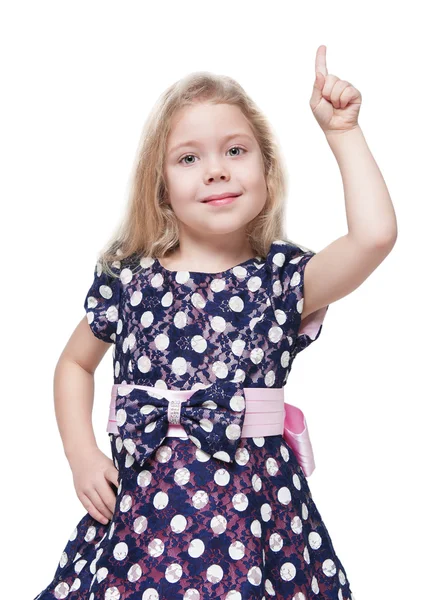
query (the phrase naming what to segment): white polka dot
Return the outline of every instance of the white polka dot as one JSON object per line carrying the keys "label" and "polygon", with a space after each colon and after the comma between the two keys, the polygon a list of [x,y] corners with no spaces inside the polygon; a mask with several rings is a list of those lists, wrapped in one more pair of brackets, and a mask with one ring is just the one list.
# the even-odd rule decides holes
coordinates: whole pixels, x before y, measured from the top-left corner
{"label": "white polka dot", "polygon": [[93,540],[96,536],[97,531],[95,526],[90,526],[87,531],[84,537],[85,542],[89,542]]}
{"label": "white polka dot", "polygon": [[128,512],[130,509],[132,505],[132,499],[130,495],[126,494],[122,498],[120,502],[120,510],[123,512]]}
{"label": "white polka dot", "polygon": [[262,283],[262,281],[260,277],[256,276],[251,276],[253,277],[250,277],[247,283],[247,285],[248,289],[252,292],[256,292],[261,287]]}
{"label": "white polka dot", "polygon": [[143,592],[142,596],[142,600],[159,600],[159,595],[156,589],[152,588],[148,588]]}
{"label": "white polka dot", "polygon": [[139,516],[134,520],[133,525],[133,529],[135,533],[140,534],[144,532],[147,528],[148,522],[147,518],[144,516]]}
{"label": "white polka dot", "polygon": [[133,273],[131,269],[129,268],[123,268],[120,273],[120,279],[122,283],[126,285],[130,283],[133,277]]}
{"label": "white polka dot", "polygon": [[296,574],[296,568],[294,564],[290,562],[286,562],[281,566],[280,570],[280,574],[281,578],[285,581],[288,581],[293,580]]}
{"label": "white polka dot", "polygon": [[185,312],[183,311],[178,311],[175,315],[173,321],[175,326],[180,329],[184,328],[187,324],[187,316]]}
{"label": "white polka dot", "polygon": [[137,361],[137,365],[140,372],[145,373],[147,373],[151,368],[151,363],[150,359],[146,356],[141,356]]}
{"label": "white polka dot", "polygon": [[205,307],[206,303],[205,299],[204,299],[200,293],[194,292],[191,297],[191,302],[194,307],[199,309],[203,309]]}
{"label": "white polka dot", "polygon": [[121,596],[119,591],[118,588],[113,586],[113,587],[108,588],[105,592],[105,600],[119,600]]}
{"label": "white polka dot", "polygon": [[64,582],[60,582],[56,587],[54,590],[54,594],[56,599],[63,599],[67,597],[69,593],[69,586],[68,584]]}
{"label": "white polka dot", "polygon": [[208,581],[212,583],[219,583],[223,577],[224,573],[224,572],[220,565],[214,564],[207,568],[206,576]]}
{"label": "white polka dot", "polygon": [[173,294],[170,292],[166,292],[168,293],[165,293],[161,300],[161,305],[164,307],[168,307],[172,305],[173,301]]}
{"label": "white polka dot", "polygon": [[146,311],[141,315],[140,319],[141,325],[145,328],[149,327],[153,322],[154,318],[152,311]]}
{"label": "white polka dot", "polygon": [[191,347],[195,352],[202,353],[207,349],[207,342],[204,337],[200,335],[196,335],[191,338]]}
{"label": "white polka dot", "polygon": [[276,326],[272,326],[269,330],[268,332],[268,336],[269,340],[273,343],[278,343],[281,339],[283,335],[283,331],[281,327]]}
{"label": "white polka dot", "polygon": [[130,298],[130,304],[133,306],[138,306],[141,302],[143,297],[141,292],[137,290],[133,292]]}
{"label": "white polka dot", "polygon": [[155,495],[153,499],[153,505],[156,509],[161,510],[162,510],[167,506],[169,502],[169,498],[168,494],[162,491],[158,491]]}
{"label": "white polka dot", "polygon": [[[242,598],[241,593],[235,590],[230,590],[226,595],[224,599],[225,600],[242,600]],[[195,600],[199,600],[199,596],[198,598]]]}
{"label": "white polka dot", "polygon": [[262,481],[260,477],[256,474],[254,474],[252,478],[252,486],[254,490],[254,491],[259,492],[262,488]]}
{"label": "white polka dot", "polygon": [[322,565],[322,569],[325,575],[329,576],[330,577],[336,574],[336,567],[334,561],[331,559],[327,559],[323,561]]}
{"label": "white polka dot", "polygon": [[292,479],[294,485],[296,489],[301,490],[301,481],[297,473],[294,473]]}
{"label": "white polka dot", "polygon": [[238,440],[241,436],[241,429],[239,425],[233,423],[226,427],[225,432],[225,434],[229,440]]}
{"label": "white polka dot", "polygon": [[156,460],[161,463],[166,463],[171,459],[173,452],[171,447],[167,445],[162,445],[157,448],[157,449],[155,453],[155,460]]}
{"label": "white polka dot", "polygon": [[183,515],[176,515],[171,519],[170,524],[170,526],[173,533],[177,534],[181,533],[186,529],[187,525],[187,520],[185,516]]}
{"label": "white polka dot", "polygon": [[250,353],[250,359],[254,365],[260,364],[264,357],[264,351],[260,348],[253,348]]}
{"label": "white polka dot", "polygon": [[275,458],[271,457],[269,457],[266,461],[266,469],[268,474],[272,476],[275,476],[279,470],[279,467],[277,462]]}
{"label": "white polka dot", "polygon": [[154,558],[161,556],[164,552],[164,543],[161,539],[157,538],[153,538],[150,542],[147,547],[147,551],[150,557],[156,557]]}
{"label": "white polka dot", "polygon": [[284,368],[288,367],[290,360],[290,355],[289,351],[286,350],[282,352],[280,359],[280,363],[283,368]]}
{"label": "white polka dot", "polygon": [[245,553],[245,548],[244,544],[240,541],[237,540],[230,545],[228,550],[230,557],[234,560],[239,560],[244,557]]}
{"label": "white polka dot", "polygon": [[287,318],[286,314],[283,310],[279,309],[278,309],[274,311],[275,320],[277,321],[278,325],[282,325],[286,322]]}
{"label": "white polka dot", "polygon": [[102,297],[106,299],[111,299],[113,294],[111,287],[110,287],[106,285],[101,285],[99,288],[99,292]]}
{"label": "white polka dot", "polygon": [[138,485],[142,488],[144,488],[148,486],[151,482],[152,476],[151,472],[147,470],[143,470],[138,474],[137,481]]}
{"label": "white polka dot", "polygon": [[243,395],[236,395],[231,398],[230,403],[230,407],[233,411],[238,412],[242,411],[245,409],[246,405],[245,399]]}
{"label": "white polka dot", "polygon": [[262,527],[261,522],[257,519],[256,519],[252,521],[250,528],[253,535],[258,538],[261,538],[262,534]]}
{"label": "white polka dot", "polygon": [[247,574],[247,578],[249,582],[253,585],[257,586],[261,584],[262,578],[262,572],[259,566],[254,566],[249,569],[249,570]]}
{"label": "white polka dot", "polygon": [[181,467],[175,471],[174,480],[177,485],[181,486],[185,485],[190,481],[191,475],[190,470],[186,467]]}
{"label": "white polka dot", "polygon": [[202,429],[206,432],[208,433],[212,431],[213,431],[213,425],[212,421],[206,418],[202,418],[204,419],[200,419],[199,424]]}
{"label": "white polka dot", "polygon": [[140,565],[138,564],[133,564],[128,571],[127,576],[127,577],[130,582],[134,582],[138,580],[141,577],[142,573],[142,569]]}
{"label": "white polka dot", "polygon": [[180,376],[180,375],[184,375],[187,371],[187,364],[186,360],[182,357],[176,357],[172,362],[172,370],[174,374]]}
{"label": "white polka dot", "polygon": [[281,535],[276,532],[275,532],[270,535],[269,542],[270,549],[274,552],[277,552],[281,550],[283,546],[283,539]]}
{"label": "white polka dot", "polygon": [[246,510],[249,504],[248,497],[243,493],[236,493],[232,498],[232,503],[234,508],[238,511],[242,511]]}
{"label": "white polka dot", "polygon": [[204,553],[205,549],[205,545],[203,541],[198,538],[196,538],[192,540],[191,541],[188,548],[188,553],[192,558],[196,558],[200,556]]}
{"label": "white polka dot", "polygon": [[226,518],[222,515],[217,515],[212,518],[210,525],[213,532],[217,535],[219,535],[225,532],[227,527],[227,522]]}
{"label": "white polka dot", "polygon": [[292,498],[290,490],[287,486],[283,486],[278,490],[278,494],[277,494],[279,502],[282,504],[287,505],[291,502]]}
{"label": "white polka dot", "polygon": [[235,462],[240,465],[243,466],[247,464],[249,460],[249,453],[246,447],[238,447],[235,454]]}
{"label": "white polka dot", "polygon": [[275,382],[275,372],[272,370],[271,370],[267,372],[264,379],[265,381],[265,385],[268,387],[273,387],[273,386]]}
{"label": "white polka dot", "polygon": [[246,268],[242,266],[235,266],[232,270],[232,271],[236,276],[237,277],[243,279],[247,276],[248,272]]}
{"label": "white polka dot", "polygon": [[140,259],[139,264],[144,268],[148,268],[152,266],[155,261],[153,257],[149,256],[145,256]]}
{"label": "white polka dot", "polygon": [[229,301],[229,306],[233,312],[241,312],[244,308],[244,303],[242,299],[238,296],[232,296]]}
{"label": "white polka dot", "polygon": [[232,344],[232,351],[235,356],[242,356],[242,354],[246,345],[245,341],[240,339],[236,339]]}
{"label": "white polka dot", "polygon": [[281,444],[280,449],[280,453],[284,461],[287,462],[289,461],[289,456],[290,458],[289,452],[287,448],[284,444]]}
{"label": "white polka dot", "polygon": [[291,523],[291,528],[293,532],[297,534],[301,534],[303,529],[302,521],[301,520],[299,516],[297,515],[292,518]]}
{"label": "white polka dot", "polygon": [[158,273],[151,278],[150,282],[151,286],[155,288],[162,287],[164,280],[162,274]]}
{"label": "white polka dot", "polygon": [[322,539],[318,532],[312,531],[309,534],[308,538],[309,544],[311,548],[316,549],[320,548],[320,547],[322,543]]}
{"label": "white polka dot", "polygon": [[213,330],[217,332],[222,332],[225,330],[226,326],[226,322],[224,318],[220,316],[215,316],[210,318],[210,324]]}
{"label": "white polka dot", "polygon": [[207,505],[209,500],[208,495],[204,490],[197,490],[193,496],[192,499],[192,503],[194,507],[200,509]]}
{"label": "white polka dot", "polygon": [[266,579],[265,582],[265,589],[267,593],[271,596],[276,596],[275,591],[271,581],[268,579]]}
{"label": "white polka dot", "polygon": [[214,475],[214,480],[217,485],[223,486],[227,486],[230,481],[230,475],[226,468],[221,468],[216,471]]}
{"label": "white polka dot", "polygon": [[215,293],[222,291],[225,288],[226,282],[224,279],[220,278],[213,278],[210,284],[210,289]]}
{"label": "white polka dot", "polygon": [[269,503],[263,503],[260,510],[261,512],[261,516],[264,522],[268,522],[271,519],[272,515],[272,509]]}

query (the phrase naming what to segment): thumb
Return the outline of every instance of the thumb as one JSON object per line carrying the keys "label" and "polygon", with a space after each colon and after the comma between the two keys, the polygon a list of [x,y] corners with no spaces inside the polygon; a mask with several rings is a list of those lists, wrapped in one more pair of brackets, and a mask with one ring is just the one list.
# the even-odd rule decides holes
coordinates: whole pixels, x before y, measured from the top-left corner
{"label": "thumb", "polygon": [[325,79],[323,74],[319,72],[316,72],[314,85],[310,103],[312,107],[316,107],[322,99],[322,92],[324,85]]}

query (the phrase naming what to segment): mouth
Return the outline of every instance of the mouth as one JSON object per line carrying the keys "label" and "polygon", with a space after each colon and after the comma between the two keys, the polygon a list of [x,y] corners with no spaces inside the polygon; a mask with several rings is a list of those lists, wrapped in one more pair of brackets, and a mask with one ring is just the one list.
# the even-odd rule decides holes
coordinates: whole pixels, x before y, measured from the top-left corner
{"label": "mouth", "polygon": [[229,204],[233,202],[236,198],[238,198],[241,194],[229,194],[225,195],[222,195],[213,199],[208,200],[204,200],[203,203],[217,206]]}

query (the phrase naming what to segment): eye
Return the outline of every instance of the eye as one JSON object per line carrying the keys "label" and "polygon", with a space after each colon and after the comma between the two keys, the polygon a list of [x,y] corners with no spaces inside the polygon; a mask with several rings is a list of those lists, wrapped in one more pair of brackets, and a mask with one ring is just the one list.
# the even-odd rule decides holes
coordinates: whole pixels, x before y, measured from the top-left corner
{"label": "eye", "polygon": [[[179,160],[179,163],[182,163],[186,158],[190,157],[194,157],[195,156],[191,154],[187,154]],[[243,150],[241,151],[246,152],[244,149],[238,146],[233,146],[235,147],[230,148],[229,151],[236,149]],[[195,164],[190,162],[186,164]],[[231,156],[235,156],[237,155],[233,155]]]}
{"label": "eye", "polygon": [[235,146],[229,149],[229,151],[230,153],[230,150],[237,149],[242,150],[244,152],[246,151],[242,148],[238,146]]}

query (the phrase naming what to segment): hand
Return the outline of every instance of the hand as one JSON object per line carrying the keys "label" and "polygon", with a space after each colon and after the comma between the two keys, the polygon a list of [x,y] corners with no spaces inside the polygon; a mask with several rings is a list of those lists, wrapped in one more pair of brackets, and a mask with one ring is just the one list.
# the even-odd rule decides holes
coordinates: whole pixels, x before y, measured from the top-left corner
{"label": "hand", "polygon": [[70,460],[70,465],[72,470],[75,489],[79,499],[89,514],[95,519],[105,524],[113,517],[116,501],[116,495],[110,486],[108,481],[112,482],[117,488],[119,484],[118,481],[118,471],[115,467],[113,461],[97,447],[91,450],[83,451]]}
{"label": "hand", "polygon": [[315,65],[316,77],[310,102],[311,108],[315,117],[325,134],[346,132],[358,127],[358,116],[362,100],[361,93],[347,81],[341,80],[337,77],[333,75],[328,75],[326,65],[326,46],[321,45],[317,51]]}

